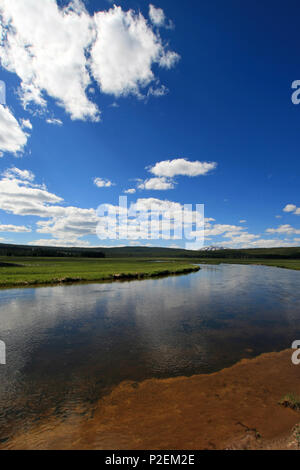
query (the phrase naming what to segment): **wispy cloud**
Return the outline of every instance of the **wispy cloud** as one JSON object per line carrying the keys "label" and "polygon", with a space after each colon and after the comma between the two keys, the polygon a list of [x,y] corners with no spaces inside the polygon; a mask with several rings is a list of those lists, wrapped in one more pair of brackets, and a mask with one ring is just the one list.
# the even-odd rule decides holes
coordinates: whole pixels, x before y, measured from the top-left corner
{"label": "wispy cloud", "polygon": [[60,119],[54,118],[49,118],[45,120],[47,121],[46,122],[49,124],[61,126],[63,125],[63,123]]}

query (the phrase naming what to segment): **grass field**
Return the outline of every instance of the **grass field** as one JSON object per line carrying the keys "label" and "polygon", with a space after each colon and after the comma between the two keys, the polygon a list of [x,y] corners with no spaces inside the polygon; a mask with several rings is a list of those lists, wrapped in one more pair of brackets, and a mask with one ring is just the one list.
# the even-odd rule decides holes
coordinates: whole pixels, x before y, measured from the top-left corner
{"label": "grass field", "polygon": [[26,286],[31,285],[65,283],[70,282],[133,279],[139,279],[158,276],[192,272],[200,269],[187,260],[169,260],[159,263],[152,261],[137,259],[104,259],[66,258],[8,257],[0,257],[0,287]]}
{"label": "grass field", "polygon": [[92,281],[134,279],[140,279],[164,275],[168,275],[192,272],[199,269],[194,263],[217,264],[221,263],[238,264],[259,264],[290,269],[300,270],[300,260],[286,259],[288,260],[264,260],[212,259],[189,259],[185,260],[173,259],[164,259],[159,263],[149,259],[134,258],[108,259],[78,258],[60,258],[16,257],[0,257],[0,287],[7,287],[65,283]]}

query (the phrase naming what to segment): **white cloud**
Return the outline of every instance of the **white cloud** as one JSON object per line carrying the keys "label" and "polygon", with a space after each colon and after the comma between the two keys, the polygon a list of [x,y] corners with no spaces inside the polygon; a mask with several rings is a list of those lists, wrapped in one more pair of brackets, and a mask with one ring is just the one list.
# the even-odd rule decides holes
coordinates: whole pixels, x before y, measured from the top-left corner
{"label": "white cloud", "polygon": [[93,181],[94,183],[98,188],[109,187],[113,186],[115,184],[110,181],[106,179],[101,179],[103,178],[96,177]]}
{"label": "white cloud", "polygon": [[30,232],[32,231],[31,228],[25,226],[21,226],[11,225],[12,224],[6,225],[0,224],[0,232],[12,232],[19,233]]}
{"label": "white cloud", "polygon": [[205,231],[205,235],[212,236],[216,236],[221,235],[226,233],[226,237],[229,237],[234,235],[235,234],[239,234],[240,231],[244,230],[244,227],[234,225],[222,224],[216,224],[212,225],[210,224],[206,224]]}
{"label": "white cloud", "polygon": [[292,213],[296,215],[300,215],[300,207],[295,206],[297,205],[291,204],[287,204],[283,210],[283,211],[288,213]]}
{"label": "white cloud", "polygon": [[61,126],[63,125],[63,123],[60,119],[54,118],[49,118],[45,120],[47,121],[46,122],[49,124]]}
{"label": "white cloud", "polygon": [[121,7],[116,6],[108,11],[102,11],[95,14],[95,19],[97,38],[91,50],[91,69],[94,77],[98,83],[102,92],[118,96],[133,94],[141,97],[141,90],[156,79],[152,69],[153,64],[158,64],[162,67],[169,68],[173,67],[180,57],[177,53],[167,50],[159,35],[155,33],[141,13],[135,14],[133,10],[124,12]]}
{"label": "white cloud", "polygon": [[170,180],[168,180],[164,177],[159,177],[155,178],[151,178],[146,180],[138,185],[138,189],[151,190],[165,190],[174,189],[174,182]]}
{"label": "white cloud", "polygon": [[72,119],[98,119],[98,107],[87,98],[85,91],[91,81],[87,68],[86,50],[91,44],[94,38],[93,21],[81,1],[71,1],[68,7],[59,9],[55,0],[46,0],[42,2],[34,0],[2,0],[1,9],[6,37],[4,44],[0,49],[0,55],[2,66],[8,70],[17,74],[21,80],[21,97],[25,106],[31,102],[43,107],[46,105],[44,91],[70,114]]}
{"label": "white cloud", "polygon": [[[40,234],[52,235],[52,239],[39,239],[33,243],[41,245],[72,246],[88,246],[88,242],[81,239],[86,236],[95,235],[100,218],[96,210],[92,208],[88,209],[70,206],[65,206],[62,198],[48,191],[45,185],[39,185],[33,181],[34,175],[27,170],[22,170],[14,168],[5,171],[0,182],[0,206],[2,210],[15,215],[26,216],[36,216],[40,218],[36,224],[36,232]],[[140,211],[147,211],[151,210],[158,213],[171,214],[173,228],[182,227],[182,205],[178,203],[151,198],[144,198],[136,201],[131,208]],[[134,215],[131,219],[129,226],[120,224],[119,234],[121,238],[126,234],[132,240],[139,238],[143,235],[144,239],[148,239],[148,223],[145,219],[140,227],[139,215]],[[154,228],[157,232],[158,237],[168,239],[163,227],[160,222],[155,220]],[[127,214],[127,210],[118,206],[111,206],[118,213]],[[114,233],[114,225],[109,218],[109,233],[112,237]],[[199,220],[199,214],[195,212],[190,212],[194,223]],[[107,218],[101,217],[104,222]]]}
{"label": "white cloud", "polygon": [[297,209],[296,205],[292,204],[287,204],[283,210],[285,212],[293,212]]}
{"label": "white cloud", "polygon": [[168,160],[159,162],[152,167],[145,168],[151,173],[156,176],[145,180],[138,180],[139,182],[137,188],[143,190],[167,190],[174,189],[176,184],[173,178],[176,176],[188,176],[192,177],[206,174],[210,171],[216,168],[217,164],[213,162],[190,161],[186,159],[176,159],[172,160]]}
{"label": "white cloud", "polygon": [[247,247],[260,248],[270,248],[283,247],[287,247],[296,246],[297,244],[293,241],[288,240],[272,239],[265,239],[259,238],[258,240],[254,241],[247,245]]}
{"label": "white cloud", "polygon": [[201,175],[205,175],[209,172],[216,168],[217,163],[213,162],[190,161],[181,157],[180,159],[169,160],[163,161],[157,163],[152,167],[148,170],[155,175],[161,177],[172,177],[181,175],[193,177]]}
{"label": "white cloud", "polygon": [[2,210],[17,215],[36,215],[42,217],[47,217],[52,214],[59,212],[59,208],[52,205],[63,201],[61,198],[47,191],[47,189],[43,186],[34,184],[32,181],[32,173],[26,170],[20,170],[16,168],[13,168],[6,171],[0,181],[0,206]]}
{"label": "white cloud", "polygon": [[[48,191],[45,185],[35,183],[33,173],[27,170],[23,170],[13,167],[5,171],[0,179],[0,206],[2,210],[15,215],[26,216],[36,216],[40,219],[36,224],[36,232],[53,238],[40,239],[32,242],[37,245],[62,246],[90,246],[88,241],[84,240],[83,237],[95,235],[101,218],[95,209],[67,206],[61,197]],[[214,219],[210,217],[203,220],[202,216],[190,207],[187,215],[192,231],[192,235],[196,236],[201,233],[201,229],[205,224],[205,238],[216,237],[218,245],[235,248],[256,247],[297,246],[300,238],[288,238],[294,235],[300,235],[300,230],[294,228],[290,225],[283,225],[274,229],[267,229],[267,233],[276,234],[279,238],[267,239],[258,234],[247,233],[245,226],[215,223]],[[152,227],[158,238],[173,243],[177,240],[182,239],[182,225],[183,205],[177,202],[152,198],[140,198],[127,209],[122,207],[109,205],[118,213],[129,215],[129,226],[121,223],[118,232],[121,239],[126,237],[132,240],[149,238],[149,228],[148,219],[139,219],[139,213],[150,211],[155,215],[162,214],[171,221],[171,229],[175,231],[170,240],[169,229],[164,226],[159,217],[154,217]],[[23,232],[28,232],[32,229],[23,225],[1,224],[0,231]],[[115,233],[113,219],[102,215],[102,220],[108,222],[108,234],[112,237]],[[138,212],[132,215],[131,210],[135,210]],[[113,243],[109,240],[109,244]]]}
{"label": "white cloud", "polygon": [[22,127],[28,128],[28,129],[32,130],[33,127],[32,124],[29,119],[21,119],[21,123]]}
{"label": "white cloud", "polygon": [[173,67],[177,62],[179,59],[179,57],[177,53],[172,51],[167,51],[166,53],[162,54],[159,60],[159,65],[162,67],[169,69]]}
{"label": "white cloud", "polygon": [[8,178],[12,178],[17,177],[23,180],[33,181],[35,178],[35,176],[31,171],[27,170],[22,170],[16,167],[13,167],[8,169],[3,172],[3,175]]}
{"label": "white cloud", "polygon": [[286,234],[290,235],[291,234],[300,234],[300,229],[296,229],[291,226],[292,225],[286,224],[284,225],[282,225],[275,229],[276,228],[270,228],[266,230],[267,233],[271,233]]}
{"label": "white cloud", "polygon": [[247,222],[247,220],[243,219],[238,222],[243,224]]}
{"label": "white cloud", "polygon": [[163,85],[162,85],[155,88],[155,87],[150,86],[147,93],[147,96],[161,97],[166,95],[170,91]]}
{"label": "white cloud", "polygon": [[150,4],[149,7],[149,16],[152,22],[155,26],[163,26],[165,22],[165,16],[164,11],[160,8],[156,8],[154,5]]}
{"label": "white cloud", "polygon": [[247,233],[242,233],[238,234],[234,233],[227,233],[223,236],[226,238],[231,238],[231,240],[229,241],[222,241],[222,245],[226,246],[227,245],[236,247],[245,246],[249,246],[249,244],[253,243],[253,240],[257,240],[261,237],[258,235]]}
{"label": "white cloud", "polygon": [[27,243],[30,245],[37,246],[45,246],[66,247],[79,247],[77,248],[86,247],[91,247],[89,241],[79,240],[76,238],[62,239],[58,239],[52,238],[54,239],[43,239],[35,240],[31,242]]}
{"label": "white cloud", "polygon": [[[151,93],[157,96],[164,93],[165,88],[161,86],[152,69],[155,64],[161,67],[172,68],[178,60],[180,55],[170,50],[143,15],[132,10],[123,11],[121,7],[115,6],[106,11],[100,11],[90,16],[81,0],[71,0],[66,7],[58,7],[56,0],[1,0],[0,13],[2,21],[2,35],[5,39],[0,46],[0,55],[1,65],[6,69],[18,75],[21,81],[20,94],[24,107],[32,103],[43,108],[47,107],[47,96],[51,97],[74,119],[98,121],[100,117],[100,112],[97,106],[87,95],[94,77],[102,92],[118,96],[133,94],[140,97],[143,88],[153,83],[157,85],[151,89]],[[157,20],[164,13],[158,9],[151,12]]]}
{"label": "white cloud", "polygon": [[132,194],[136,193],[136,189],[132,188],[128,189],[123,192],[126,194]]}
{"label": "white cloud", "polygon": [[[95,233],[98,220],[95,209],[86,209],[70,206],[64,206],[62,198],[48,191],[44,185],[38,185],[28,179],[20,178],[26,176],[26,170],[15,169],[8,169],[0,180],[0,206],[2,210],[15,215],[26,216],[36,216],[42,219],[37,222],[37,233],[51,234],[55,239],[63,240],[67,240],[76,247],[75,242],[78,238]],[[28,170],[27,175],[33,175]],[[85,243],[80,241],[81,247]]]}
{"label": "white cloud", "polygon": [[286,247],[297,246],[297,243],[295,241],[276,239],[263,239],[258,236],[254,238],[248,237],[242,237],[234,238],[227,242],[221,242],[222,246],[229,248],[237,249],[242,248],[267,248]]}
{"label": "white cloud", "polygon": [[28,136],[23,130],[9,109],[10,108],[0,105],[0,153],[5,152],[9,152],[15,154],[18,152],[22,152],[27,142]]}

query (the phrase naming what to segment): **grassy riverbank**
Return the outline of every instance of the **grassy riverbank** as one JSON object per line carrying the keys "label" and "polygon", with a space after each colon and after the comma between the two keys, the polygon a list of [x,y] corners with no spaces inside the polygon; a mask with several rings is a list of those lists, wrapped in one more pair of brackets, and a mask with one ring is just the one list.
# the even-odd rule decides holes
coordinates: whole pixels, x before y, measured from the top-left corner
{"label": "grassy riverbank", "polygon": [[131,258],[109,259],[71,257],[67,258],[37,257],[0,257],[0,287],[16,287],[64,283],[130,279],[141,279],[165,275],[182,274],[195,271],[199,269],[194,263],[212,264],[216,265],[221,263],[236,264],[256,264],[291,269],[300,270],[300,259],[271,260],[253,259],[214,259],[208,258],[192,259],[164,258],[157,262],[152,259]]}
{"label": "grassy riverbank", "polygon": [[0,287],[7,287],[36,285],[93,281],[130,279],[140,279],[166,275],[181,274],[187,273],[199,270],[200,268],[192,264],[192,261],[180,260],[167,260],[160,263],[152,261],[137,259],[118,259],[52,258],[24,257],[0,257]]}

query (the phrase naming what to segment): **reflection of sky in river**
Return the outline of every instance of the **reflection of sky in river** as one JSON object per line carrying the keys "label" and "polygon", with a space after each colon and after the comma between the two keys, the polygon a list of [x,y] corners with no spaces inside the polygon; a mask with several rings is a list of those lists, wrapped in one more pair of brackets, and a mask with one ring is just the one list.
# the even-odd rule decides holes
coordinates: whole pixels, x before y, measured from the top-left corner
{"label": "reflection of sky in river", "polygon": [[299,288],[300,272],[257,266],[222,265],[218,266],[204,266],[200,272],[191,275],[125,283],[81,285],[28,289],[0,290],[0,338],[7,344],[7,365],[0,368],[1,379],[0,390],[0,424],[4,427],[5,422],[11,425],[37,417],[42,413],[55,413],[65,417],[78,407],[85,409],[91,408],[91,403],[112,386],[123,380],[141,380],[148,377],[164,377],[214,371],[232,364],[242,358],[268,351],[288,348],[294,339],[300,339],[300,299]]}

